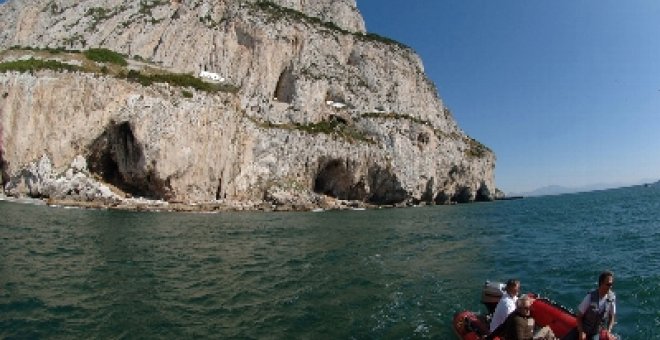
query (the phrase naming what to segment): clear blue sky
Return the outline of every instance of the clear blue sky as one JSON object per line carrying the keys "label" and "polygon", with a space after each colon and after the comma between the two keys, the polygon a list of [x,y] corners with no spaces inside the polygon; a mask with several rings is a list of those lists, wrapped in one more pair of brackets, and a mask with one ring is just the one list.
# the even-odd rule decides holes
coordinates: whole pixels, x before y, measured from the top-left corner
{"label": "clear blue sky", "polygon": [[445,103],[453,112],[460,126],[470,135],[493,149],[497,156],[496,177],[497,186],[507,192],[522,192],[549,185],[560,185],[572,187],[602,183],[630,184],[644,180],[660,180],[660,1],[655,0],[399,0],[356,0],[365,19],[368,31],[389,37],[410,46],[422,57],[427,73],[436,84]]}

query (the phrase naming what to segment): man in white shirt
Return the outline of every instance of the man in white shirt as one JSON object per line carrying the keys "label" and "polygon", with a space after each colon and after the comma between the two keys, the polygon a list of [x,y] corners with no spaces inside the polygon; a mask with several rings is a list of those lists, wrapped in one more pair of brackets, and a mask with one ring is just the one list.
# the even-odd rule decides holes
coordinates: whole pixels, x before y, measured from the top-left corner
{"label": "man in white shirt", "polygon": [[505,292],[498,303],[495,309],[490,325],[490,331],[491,333],[500,325],[504,322],[508,315],[515,311],[516,307],[516,301],[517,301],[520,288],[520,281],[515,279],[511,279],[506,282]]}

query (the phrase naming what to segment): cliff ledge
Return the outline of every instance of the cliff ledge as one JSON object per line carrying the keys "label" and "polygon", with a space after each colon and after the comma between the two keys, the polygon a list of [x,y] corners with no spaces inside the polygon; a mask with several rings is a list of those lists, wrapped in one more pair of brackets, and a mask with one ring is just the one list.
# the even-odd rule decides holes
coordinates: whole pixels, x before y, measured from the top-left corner
{"label": "cliff ledge", "polygon": [[289,210],[331,209],[383,205],[443,204],[493,200],[495,193],[493,173],[496,160],[491,150],[463,133],[439,97],[434,84],[425,76],[420,58],[407,46],[367,32],[354,0],[276,1],[203,0],[175,1],[67,0],[35,1],[10,0],[0,6],[0,171],[5,196],[44,198],[55,204],[188,210],[262,209]]}

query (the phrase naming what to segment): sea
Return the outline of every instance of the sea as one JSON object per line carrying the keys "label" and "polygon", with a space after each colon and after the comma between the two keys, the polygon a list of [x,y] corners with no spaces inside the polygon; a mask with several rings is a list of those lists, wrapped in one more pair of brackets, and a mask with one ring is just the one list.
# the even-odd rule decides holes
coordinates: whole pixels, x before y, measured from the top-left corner
{"label": "sea", "polygon": [[0,339],[454,339],[451,317],[460,310],[486,311],[479,298],[486,280],[501,282],[513,277],[522,281],[521,292],[534,292],[574,310],[588,291],[594,288],[600,271],[611,270],[615,275],[614,290],[617,296],[617,323],[614,329],[621,339],[660,339],[660,184],[586,193],[460,205],[345,211],[279,213],[241,212],[206,214],[89,210],[0,202]]}

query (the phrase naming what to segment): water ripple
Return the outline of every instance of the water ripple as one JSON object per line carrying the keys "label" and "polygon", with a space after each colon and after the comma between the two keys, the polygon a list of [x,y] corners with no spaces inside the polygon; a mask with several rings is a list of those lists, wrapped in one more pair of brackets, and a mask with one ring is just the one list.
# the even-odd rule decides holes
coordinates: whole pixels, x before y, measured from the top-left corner
{"label": "water ripple", "polygon": [[600,269],[614,269],[619,304],[617,333],[626,339],[658,339],[660,262],[660,192],[632,188],[604,192],[460,206],[316,214],[296,213],[231,213],[211,215],[72,210],[0,202],[0,334],[0,338],[164,338],[337,338],[360,339],[387,338],[453,338],[450,322],[453,313],[466,308],[480,311],[479,290],[485,279],[502,280],[513,277],[521,278],[523,291],[536,291],[573,309],[593,285]]}

